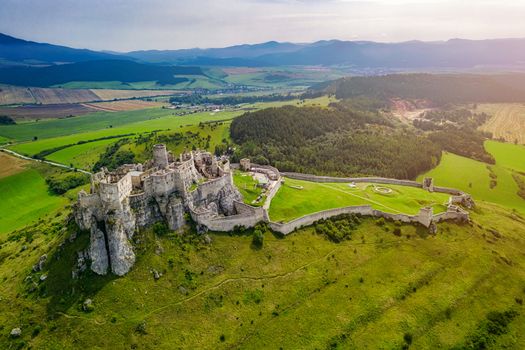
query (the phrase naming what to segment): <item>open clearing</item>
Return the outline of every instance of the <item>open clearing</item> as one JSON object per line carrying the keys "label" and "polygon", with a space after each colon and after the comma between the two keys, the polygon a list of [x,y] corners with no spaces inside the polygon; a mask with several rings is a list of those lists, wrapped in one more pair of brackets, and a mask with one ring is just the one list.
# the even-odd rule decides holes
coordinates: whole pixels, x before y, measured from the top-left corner
{"label": "open clearing", "polygon": [[[424,175],[420,176],[417,180],[421,180],[425,177],[433,177],[436,183],[443,186],[456,188],[471,194],[475,199],[488,201],[519,210],[521,213],[525,213],[525,200],[517,195],[518,187],[512,176],[514,171],[522,171],[525,163],[525,147],[491,141],[487,141],[485,148],[496,158],[496,165],[490,165],[464,157],[449,153],[444,153],[439,165]],[[491,180],[489,166],[496,178],[497,185],[490,189],[490,182]]]}
{"label": "open clearing", "polygon": [[30,162],[16,157],[11,156],[4,152],[0,152],[0,179],[20,172],[24,170],[29,163]]}
{"label": "open clearing", "polygon": [[375,185],[368,183],[357,183],[355,188],[351,188],[348,183],[319,183],[286,178],[285,182],[271,202],[270,211],[270,218],[275,221],[289,221],[318,211],[348,206],[369,205],[376,209],[391,213],[417,214],[422,206],[432,206],[436,214],[446,209],[444,205],[448,200],[449,195],[441,193],[431,193],[415,187],[392,185],[376,185],[379,187],[392,189],[392,194],[382,194],[374,189]]}
{"label": "open clearing", "polygon": [[122,100],[118,101],[105,102],[91,103],[86,103],[82,104],[83,106],[97,110],[104,111],[112,112],[125,111],[138,110],[150,108],[160,107],[165,104],[157,102],[138,100]]}
{"label": "open clearing", "polygon": [[21,104],[55,104],[76,103],[102,101],[109,101],[115,99],[127,99],[144,97],[165,96],[181,92],[174,90],[131,90],[109,89],[95,89],[53,88],[20,87],[5,85],[0,85],[0,105]]}
{"label": "open clearing", "polygon": [[96,112],[97,110],[84,105],[76,104],[55,104],[51,105],[29,105],[13,107],[0,107],[0,115],[6,115],[16,120],[17,122],[21,120],[32,120],[50,118],[60,118],[70,116],[78,116]]}
{"label": "open clearing", "polygon": [[[496,337],[494,348],[525,349],[525,308],[514,300],[524,299],[525,270],[523,222],[507,218],[508,212],[482,203],[472,215],[474,225],[439,224],[439,234],[428,237],[426,231],[410,225],[399,226],[403,236],[393,235],[394,224],[388,222],[380,228],[370,217],[353,231],[351,240],[336,244],[315,233],[313,228],[303,229],[283,239],[266,233],[262,249],[252,249],[249,235],[210,234],[213,244],[197,246],[182,242],[177,235],[156,237],[150,232],[138,234],[137,263],[126,277],[84,275],[80,280],[71,280],[71,267],[76,263],[77,253],[87,246],[90,236],[83,232],[71,243],[64,233],[45,222],[29,240],[3,242],[1,253],[5,258],[0,268],[2,302],[0,306],[0,324],[4,325],[4,331],[0,336],[0,347],[8,348],[18,341],[9,339],[7,329],[22,327],[22,339],[33,348],[82,348],[197,349],[324,349],[330,348],[377,349],[400,349],[409,334],[414,349],[447,348],[463,345],[477,330],[491,311],[517,310],[520,314],[508,325],[508,333]],[[47,279],[36,292],[29,293],[24,280],[39,256],[48,252]],[[79,306],[88,297],[93,300],[94,310],[84,314]],[[158,281],[153,278],[151,268],[164,273]],[[156,246],[162,246],[163,254],[155,254]],[[498,227],[497,237],[488,230]],[[27,245],[27,250],[21,251],[21,244]],[[56,248],[64,240],[64,247]]]}
{"label": "open clearing", "polygon": [[234,172],[233,177],[234,183],[242,194],[245,203],[251,205],[256,206],[260,206],[264,204],[264,197],[258,203],[254,203],[254,202],[262,192],[262,188],[257,186],[259,182],[256,180],[246,172],[238,171],[238,170]]}
{"label": "open clearing", "polygon": [[516,142],[520,144],[525,144],[525,104],[513,103],[511,104],[481,104],[477,106],[476,112],[484,112],[492,116],[480,129],[486,131],[491,132],[495,138],[502,138],[507,141],[512,143]]}
{"label": "open clearing", "polygon": [[68,200],[64,197],[49,194],[45,181],[40,172],[34,169],[29,169],[6,177],[0,178],[0,191],[2,199],[0,202],[0,235],[21,227],[41,218],[50,213],[54,212],[68,203]]}

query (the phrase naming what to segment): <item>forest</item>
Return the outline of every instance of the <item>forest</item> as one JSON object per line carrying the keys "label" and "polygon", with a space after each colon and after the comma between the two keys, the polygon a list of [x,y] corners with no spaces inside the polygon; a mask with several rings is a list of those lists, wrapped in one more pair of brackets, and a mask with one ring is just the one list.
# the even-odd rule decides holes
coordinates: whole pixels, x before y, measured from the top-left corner
{"label": "forest", "polygon": [[520,102],[525,100],[525,74],[499,74],[489,75],[459,74],[451,75],[443,74],[439,75],[429,74],[399,74],[368,77],[357,77],[343,78],[335,81],[330,84],[322,84],[313,88],[312,94],[319,90],[329,93],[335,93],[336,97],[341,99],[364,96],[386,101],[392,98],[411,99],[423,99],[430,100],[436,106],[443,106],[449,103],[471,103],[482,102],[486,103],[511,102]]}
{"label": "forest", "polygon": [[331,108],[303,107],[286,106],[279,108],[272,108],[245,114],[232,122],[231,135],[234,142],[241,145],[234,154],[234,161],[244,157],[249,157],[256,163],[273,165],[283,171],[288,171],[328,175],[373,175],[409,179],[413,179],[419,174],[430,169],[438,163],[441,153],[441,148],[426,137],[406,128],[395,127],[384,117],[378,113],[350,110],[343,103]]}

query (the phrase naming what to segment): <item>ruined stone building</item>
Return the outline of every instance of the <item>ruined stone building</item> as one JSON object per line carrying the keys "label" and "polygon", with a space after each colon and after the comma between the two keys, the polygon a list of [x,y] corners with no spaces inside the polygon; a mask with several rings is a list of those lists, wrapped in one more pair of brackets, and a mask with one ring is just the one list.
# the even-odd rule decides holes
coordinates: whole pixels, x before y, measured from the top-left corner
{"label": "ruined stone building", "polygon": [[176,161],[163,145],[155,145],[153,151],[153,160],[142,164],[125,165],[112,172],[103,169],[92,176],[90,193],[80,192],[74,216],[81,229],[90,230],[91,238],[89,253],[92,270],[99,274],[105,274],[110,271],[117,275],[123,275],[129,271],[135,260],[135,255],[130,241],[136,231],[160,221],[166,222],[171,230],[176,230],[185,224],[185,213],[206,213],[206,217],[234,216],[243,198],[234,185],[229,167],[229,161],[217,159],[210,153],[197,151],[180,155]]}

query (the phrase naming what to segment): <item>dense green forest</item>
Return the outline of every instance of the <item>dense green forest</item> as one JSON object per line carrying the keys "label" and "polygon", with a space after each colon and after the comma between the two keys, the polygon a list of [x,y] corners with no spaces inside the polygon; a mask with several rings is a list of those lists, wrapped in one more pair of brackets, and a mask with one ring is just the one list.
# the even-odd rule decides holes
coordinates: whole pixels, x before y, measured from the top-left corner
{"label": "dense green forest", "polygon": [[507,102],[520,102],[525,101],[525,74],[519,74],[479,75],[469,74],[443,75],[423,74],[397,74],[391,75],[368,77],[354,77],[339,79],[328,85],[324,84],[312,88],[311,94],[320,91],[327,93],[335,93],[336,97],[341,99],[364,96],[385,100],[392,98],[413,99],[426,99],[432,101],[437,107],[450,103],[471,103],[482,102],[486,103]]}
{"label": "dense green forest", "polygon": [[392,126],[389,120],[377,113],[351,110],[344,104],[338,104],[330,108],[302,107],[287,106],[280,108],[272,108],[245,114],[232,122],[231,131],[232,140],[241,145],[234,154],[234,161],[247,156],[257,163],[274,165],[283,171],[290,171],[329,175],[374,175],[401,178],[413,178],[436,165],[440,158],[441,148],[423,136],[418,135],[409,129]]}
{"label": "dense green forest", "polygon": [[489,115],[482,113],[473,113],[472,111],[462,108],[456,109],[453,108],[449,109],[428,111],[423,114],[421,119],[415,119],[412,124],[417,128],[426,131],[430,131],[428,138],[438,144],[443,150],[491,164],[495,163],[493,156],[488,153],[484,147],[484,141],[493,135],[476,130],[477,128],[489,119]]}

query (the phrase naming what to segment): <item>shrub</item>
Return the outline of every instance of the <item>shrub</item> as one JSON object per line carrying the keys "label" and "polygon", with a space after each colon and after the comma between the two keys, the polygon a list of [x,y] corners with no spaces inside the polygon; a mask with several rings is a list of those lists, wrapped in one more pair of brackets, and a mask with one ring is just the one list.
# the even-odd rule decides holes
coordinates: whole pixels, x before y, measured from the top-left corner
{"label": "shrub", "polygon": [[400,228],[399,227],[395,227],[397,228],[394,228],[393,233],[394,235],[398,236],[398,237],[402,235],[402,232]]}
{"label": "shrub", "polygon": [[81,173],[76,172],[74,173],[65,173],[52,175],[46,178],[46,182],[48,186],[50,192],[59,195],[63,194],[69,190],[74,188],[88,183],[89,179],[88,175]]}
{"label": "shrub", "polygon": [[377,219],[376,221],[376,225],[380,226],[384,226],[385,225],[385,221],[384,218],[380,217],[382,218]]}
{"label": "shrub", "polygon": [[253,233],[252,242],[252,243],[255,247],[260,248],[263,246],[264,237],[264,233],[259,229],[255,229]]}
{"label": "shrub", "polygon": [[12,125],[16,124],[15,120],[8,116],[4,115],[0,116],[0,125]]}
{"label": "shrub", "polygon": [[165,235],[170,232],[170,230],[166,223],[162,222],[159,221],[154,224],[152,228],[155,235],[161,236]]}

